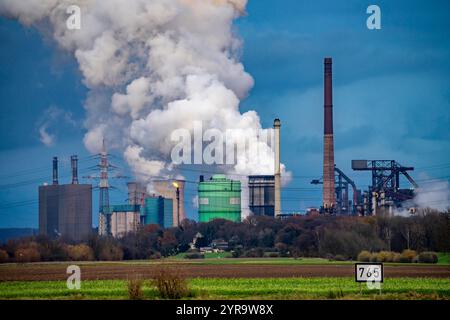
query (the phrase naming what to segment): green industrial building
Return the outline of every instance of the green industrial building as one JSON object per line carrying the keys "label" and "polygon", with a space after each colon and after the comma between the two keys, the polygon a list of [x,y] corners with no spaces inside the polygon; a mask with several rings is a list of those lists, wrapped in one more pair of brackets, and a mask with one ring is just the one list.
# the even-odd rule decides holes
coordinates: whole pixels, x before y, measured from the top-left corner
{"label": "green industrial building", "polygon": [[225,175],[214,175],[210,180],[204,181],[201,176],[198,188],[199,220],[199,222],[208,222],[215,219],[224,219],[236,222],[241,222],[241,182],[227,179]]}

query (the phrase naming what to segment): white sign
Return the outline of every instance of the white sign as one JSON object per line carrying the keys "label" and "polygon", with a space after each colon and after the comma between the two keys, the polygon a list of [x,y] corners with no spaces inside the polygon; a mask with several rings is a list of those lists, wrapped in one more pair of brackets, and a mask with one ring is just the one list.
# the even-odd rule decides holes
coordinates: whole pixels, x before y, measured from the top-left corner
{"label": "white sign", "polygon": [[358,282],[383,282],[384,277],[383,270],[383,264],[381,263],[356,263],[355,266],[355,281]]}

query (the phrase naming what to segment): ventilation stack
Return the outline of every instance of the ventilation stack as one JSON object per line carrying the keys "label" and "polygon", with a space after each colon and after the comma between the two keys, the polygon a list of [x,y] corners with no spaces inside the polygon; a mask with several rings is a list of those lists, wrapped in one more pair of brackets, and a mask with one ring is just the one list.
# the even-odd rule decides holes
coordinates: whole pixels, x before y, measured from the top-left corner
{"label": "ventilation stack", "polygon": [[78,178],[78,160],[76,155],[72,155],[74,156],[71,156],[71,160],[72,176],[72,184],[77,184],[79,183]]}
{"label": "ventilation stack", "polygon": [[335,203],[335,187],[334,164],[334,148],[333,125],[333,116],[332,93],[332,58],[325,58],[324,61],[324,132],[323,177],[323,207],[325,212],[332,213]]}
{"label": "ventilation stack", "polygon": [[281,180],[280,157],[280,133],[281,121],[275,118],[273,128],[274,126],[275,140],[275,170],[274,174],[275,180],[275,201],[274,212],[276,218],[281,214]]}
{"label": "ventilation stack", "polygon": [[59,184],[58,179],[58,159],[55,155],[55,157],[53,157],[53,185],[57,185]]}

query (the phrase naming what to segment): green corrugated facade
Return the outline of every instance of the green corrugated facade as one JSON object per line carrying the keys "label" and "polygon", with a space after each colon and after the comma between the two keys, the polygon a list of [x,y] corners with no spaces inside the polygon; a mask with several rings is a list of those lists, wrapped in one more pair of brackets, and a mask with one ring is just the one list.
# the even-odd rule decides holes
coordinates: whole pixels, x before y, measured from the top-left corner
{"label": "green corrugated facade", "polygon": [[241,222],[241,182],[228,179],[223,175],[214,175],[210,180],[201,182],[199,183],[198,192],[199,216],[199,222],[207,222],[216,219],[224,219],[236,222]]}

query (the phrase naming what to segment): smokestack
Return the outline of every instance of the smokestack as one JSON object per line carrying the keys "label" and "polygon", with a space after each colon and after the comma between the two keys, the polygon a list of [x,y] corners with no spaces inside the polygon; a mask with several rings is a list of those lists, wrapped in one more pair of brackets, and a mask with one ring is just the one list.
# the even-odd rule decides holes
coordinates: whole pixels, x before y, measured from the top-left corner
{"label": "smokestack", "polygon": [[55,155],[55,157],[53,157],[53,185],[58,185],[58,159]]}
{"label": "smokestack", "polygon": [[71,160],[72,176],[72,184],[78,184],[78,163],[77,165],[78,160],[76,155],[72,155],[74,156],[71,156]]}
{"label": "smokestack", "polygon": [[275,119],[273,125],[275,133],[275,170],[274,174],[275,180],[275,217],[279,216],[281,213],[281,202],[280,198],[281,190],[280,192],[281,185],[281,181],[280,158],[280,132],[281,122],[279,119]]}
{"label": "smokestack", "polygon": [[333,118],[332,91],[332,58],[325,58],[324,61],[324,138],[323,171],[323,206],[326,211],[331,211],[335,204],[334,156]]}

